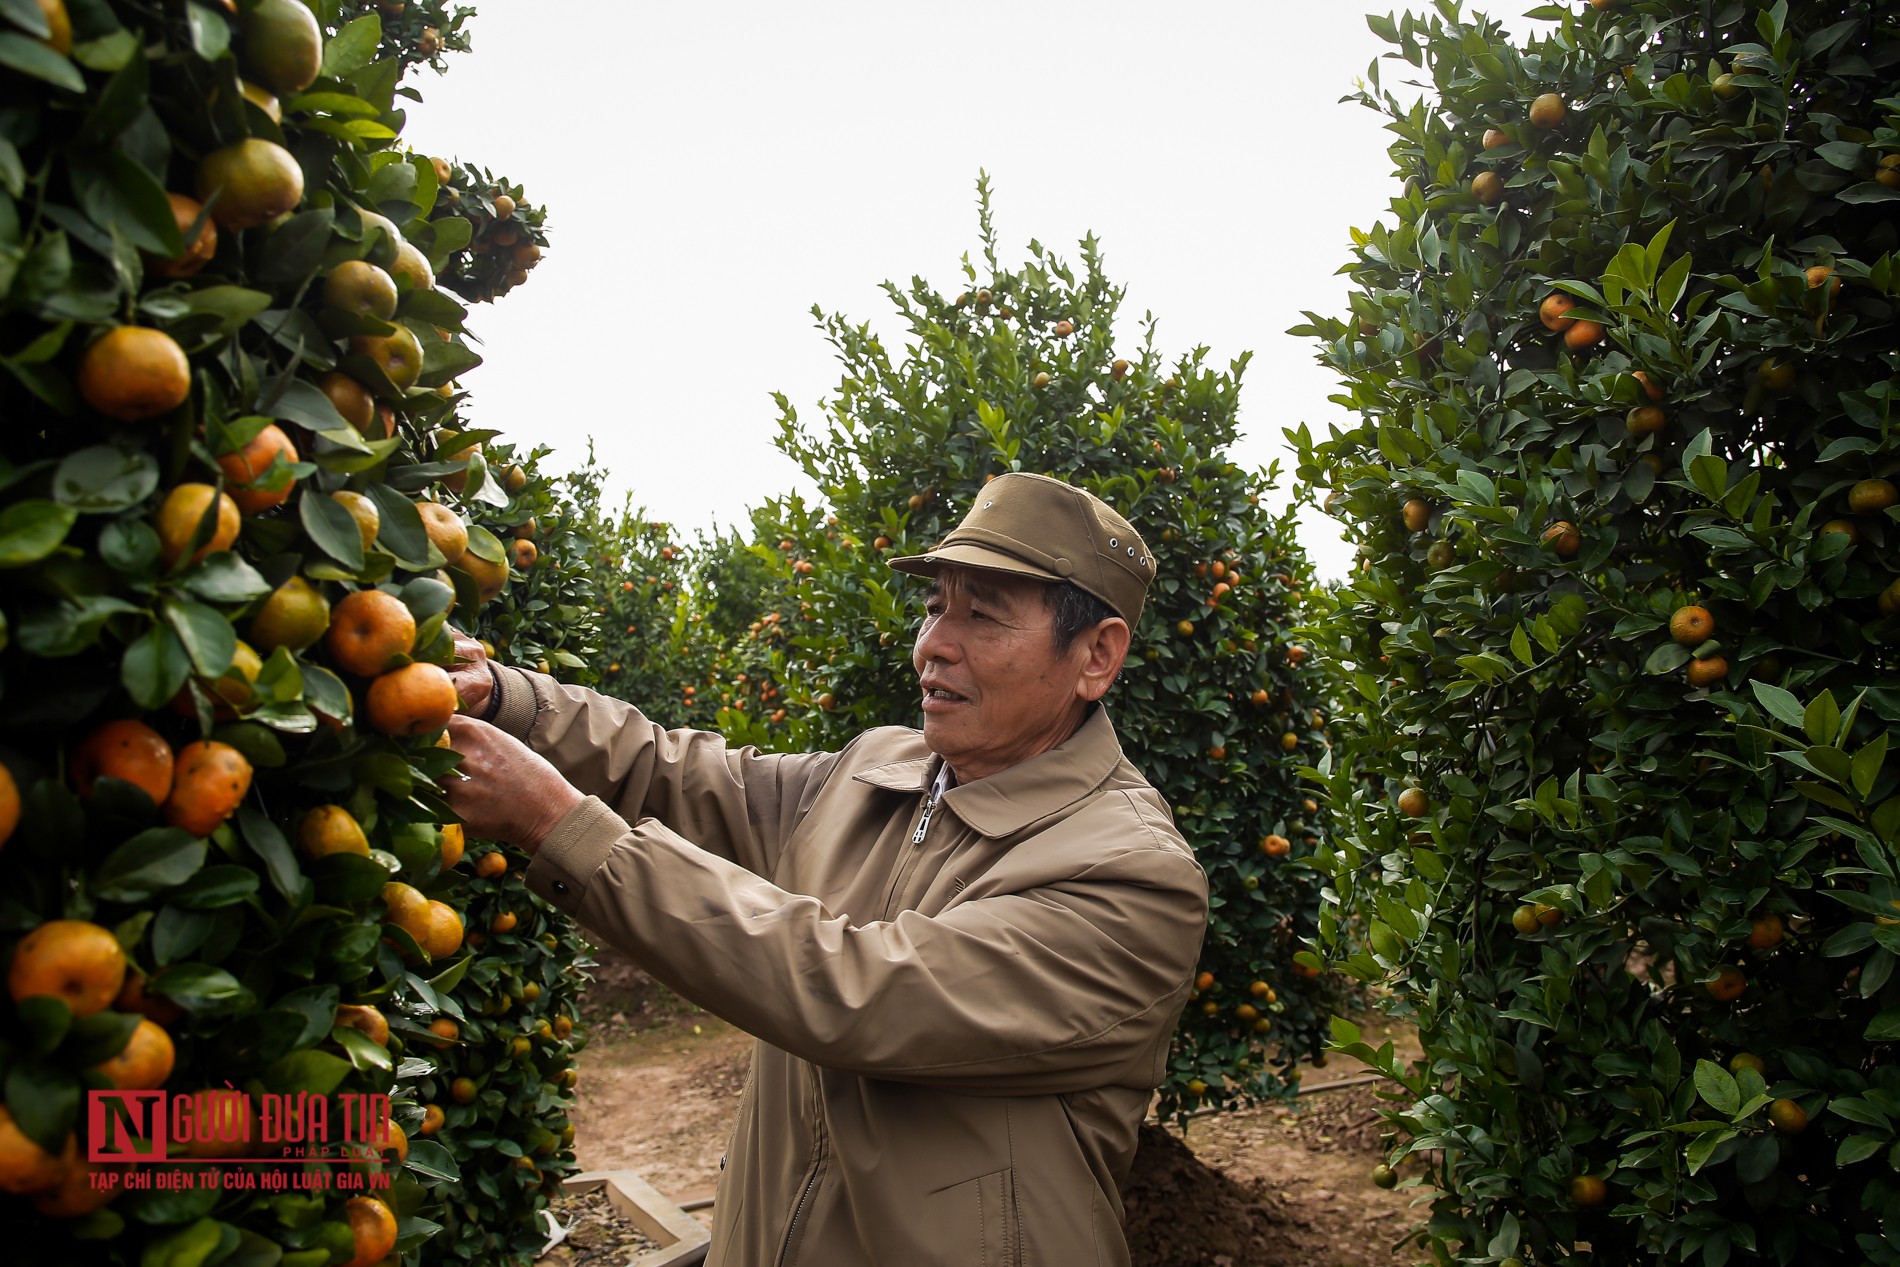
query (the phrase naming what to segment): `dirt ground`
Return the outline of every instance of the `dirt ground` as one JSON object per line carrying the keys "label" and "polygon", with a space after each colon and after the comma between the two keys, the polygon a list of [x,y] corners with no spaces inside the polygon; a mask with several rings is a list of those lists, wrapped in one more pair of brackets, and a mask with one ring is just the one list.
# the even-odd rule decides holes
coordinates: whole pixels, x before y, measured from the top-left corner
{"label": "dirt ground", "polygon": [[[1380,1159],[1376,1083],[1317,1089],[1358,1076],[1360,1068],[1335,1056],[1326,1067],[1304,1070],[1305,1093],[1295,1104],[1194,1119],[1185,1130],[1148,1128],[1126,1193],[1129,1239],[1136,1267],[1280,1267],[1403,1267],[1421,1256],[1395,1247],[1415,1220],[1411,1192],[1379,1190],[1368,1178]],[[583,1005],[591,1044],[583,1054],[575,1148],[584,1169],[632,1169],[679,1204],[712,1197],[750,1056],[750,1038],[652,986],[628,967],[608,964]],[[1371,1042],[1380,1042],[1378,1020],[1362,1018]],[[1393,1034],[1403,1051],[1409,1035]],[[710,1209],[697,1214],[710,1225]]]}

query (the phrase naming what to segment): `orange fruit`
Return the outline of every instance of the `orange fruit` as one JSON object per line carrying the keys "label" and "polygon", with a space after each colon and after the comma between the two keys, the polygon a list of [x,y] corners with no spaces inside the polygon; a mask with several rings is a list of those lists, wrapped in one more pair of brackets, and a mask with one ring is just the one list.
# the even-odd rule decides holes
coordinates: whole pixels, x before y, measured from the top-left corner
{"label": "orange fruit", "polygon": [[282,107],[279,97],[264,87],[246,80],[239,80],[239,92],[241,97],[253,104],[275,123],[282,123]]}
{"label": "orange fruit", "polygon": [[156,805],[163,804],[171,792],[175,770],[175,755],[166,740],[146,724],[130,719],[107,722],[94,730],[73,751],[69,765],[75,788],[83,798],[91,796],[96,779],[105,775],[130,783],[144,791]]}
{"label": "orange fruit", "polygon": [[1530,122],[1538,128],[1547,130],[1556,128],[1563,122],[1567,112],[1567,107],[1562,97],[1555,93],[1543,93],[1533,100],[1529,114]]}
{"label": "orange fruit", "polygon": [[1203,971],[1197,975],[1194,984],[1196,990],[1204,992],[1212,988],[1215,983],[1215,975],[1208,971]]}
{"label": "orange fruit", "polygon": [[1271,857],[1285,857],[1290,851],[1290,841],[1284,836],[1274,833],[1263,837],[1260,843],[1261,851]]}
{"label": "orange fruit", "polygon": [[1711,996],[1722,1002],[1731,1002],[1740,997],[1747,985],[1747,979],[1742,970],[1731,965],[1724,965],[1719,970],[1715,978],[1706,983],[1705,987]]}
{"label": "orange fruit", "polygon": [[344,507],[356,522],[364,550],[371,549],[380,532],[380,511],[374,502],[363,494],[348,490],[338,490],[330,494],[331,499]]}
{"label": "orange fruit", "polygon": [[1820,530],[1822,534],[1836,533],[1847,536],[1851,544],[1858,543],[1859,533],[1858,527],[1850,520],[1837,518],[1830,520],[1823,524]]}
{"label": "orange fruit", "polygon": [[285,147],[254,136],[209,153],[199,163],[195,191],[199,200],[210,206],[212,217],[222,229],[241,230],[259,227],[290,212],[302,201],[305,177],[297,161]]}
{"label": "orange fruit", "polygon": [[1569,1187],[1569,1194],[1572,1204],[1581,1207],[1591,1207],[1602,1204],[1607,1197],[1607,1187],[1603,1180],[1597,1177],[1588,1175],[1579,1175],[1572,1178]]}
{"label": "orange fruit", "polygon": [[1725,659],[1719,656],[1710,656],[1689,661],[1686,671],[1686,677],[1689,684],[1695,688],[1708,687],[1722,682],[1728,677],[1729,667]]}
{"label": "orange fruit", "polygon": [[1515,931],[1524,936],[1533,935],[1543,927],[1538,915],[1538,908],[1531,904],[1522,904],[1515,909],[1511,917],[1511,922]]}
{"label": "orange fruit", "polygon": [[1409,817],[1422,817],[1429,812],[1430,804],[1429,798],[1422,788],[1408,787],[1401,792],[1397,799],[1397,807],[1401,813]]}
{"label": "orange fruit", "polygon": [[335,1025],[356,1030],[364,1034],[377,1045],[387,1047],[390,1031],[387,1019],[379,1009],[369,1005],[345,1004],[339,1006],[336,1013]]}
{"label": "orange fruit", "polygon": [[1785,937],[1785,925],[1780,915],[1769,913],[1758,917],[1751,921],[1751,930],[1747,940],[1750,947],[1757,949],[1769,949],[1779,944]]}
{"label": "orange fruit", "polygon": [[235,747],[217,741],[197,741],[179,751],[173,789],[163,808],[168,823],[204,837],[210,834],[234,812],[250,788],[253,770],[248,760]]}
{"label": "orange fruit", "polygon": [[461,916],[445,903],[431,900],[428,907],[428,922],[425,937],[418,940],[423,950],[432,960],[448,957],[461,948],[464,938],[464,925]]}
{"label": "orange fruit", "polygon": [[1561,292],[1553,292],[1542,301],[1539,310],[1540,321],[1553,332],[1564,332],[1577,323],[1575,319],[1567,316],[1568,311],[1578,306],[1579,301],[1571,295]]}
{"label": "orange fruit", "polygon": [[1511,143],[1510,137],[1504,132],[1495,128],[1489,128],[1484,133],[1482,139],[1482,148],[1487,151],[1495,149]]}
{"label": "orange fruit", "polygon": [[1478,174],[1470,183],[1470,191],[1475,199],[1482,205],[1487,206],[1495,205],[1505,197],[1506,189],[1504,181],[1496,172],[1486,171]]}
{"label": "orange fruit", "polygon": [[398,597],[384,591],[368,589],[351,592],[334,608],[325,641],[332,661],[347,673],[370,678],[383,672],[393,657],[408,655],[414,648],[417,627],[412,613]]}
{"label": "orange fruit", "polygon": [[169,1034],[162,1026],[148,1018],[140,1020],[124,1048],[116,1055],[95,1067],[94,1071],[106,1075],[117,1090],[144,1090],[161,1088],[170,1075],[175,1061],[175,1047]]}
{"label": "orange fruit", "polygon": [[184,251],[172,258],[147,257],[147,270],[157,276],[175,279],[189,277],[203,269],[214,257],[218,243],[216,223],[208,217],[203,217],[203,204],[183,194],[167,193],[177,230],[185,241]]}
{"label": "orange fruit", "polygon": [[1661,407],[1654,405],[1646,405],[1633,408],[1626,414],[1626,424],[1630,435],[1640,438],[1661,431],[1667,423],[1667,414]]}
{"label": "orange fruit", "polygon": [[270,595],[249,626],[248,637],[251,643],[266,654],[280,647],[301,652],[322,636],[329,623],[331,606],[319,589],[303,576],[293,576]]}
{"label": "orange fruit", "polygon": [[1775,1100],[1768,1106],[1767,1115],[1772,1125],[1783,1134],[1791,1135],[1798,1134],[1805,1130],[1809,1124],[1809,1114],[1795,1101],[1788,1098],[1780,1098]]}
{"label": "orange fruit", "polygon": [[1861,480],[1851,488],[1848,495],[1849,508],[1853,513],[1860,514],[1878,513],[1900,502],[1900,492],[1893,483],[1883,478]]}
{"label": "orange fruit", "polygon": [[1603,324],[1594,321],[1576,320],[1564,333],[1564,346],[1573,351],[1582,351],[1600,344],[1605,336],[1606,330]]}
{"label": "orange fruit", "polygon": [[[252,703],[255,695],[254,686],[263,664],[255,650],[242,640],[237,640],[231,667],[211,685],[214,717],[219,720],[231,720]],[[189,689],[182,689],[171,701],[172,710],[183,716],[192,717],[196,716],[196,704]]]}
{"label": "orange fruit", "polygon": [[113,1003],[114,1009],[124,1012],[138,1012],[163,1026],[175,1023],[183,1014],[183,1009],[175,1002],[162,996],[148,995],[145,990],[146,977],[136,969],[128,966],[121,989]]}
{"label": "orange fruit", "polygon": [[366,702],[369,723],[386,735],[411,737],[443,729],[456,711],[459,700],[452,680],[444,669],[432,663],[413,663],[375,678],[368,689]]}
{"label": "orange fruit", "polygon": [[440,1130],[445,1121],[445,1111],[437,1105],[432,1104],[425,1106],[423,1119],[418,1132],[424,1135],[433,1135]]}
{"label": "orange fruit", "polygon": [[91,922],[61,919],[44,922],[26,935],[15,949],[8,975],[8,988],[15,1002],[47,994],[64,1000],[74,1017],[90,1016],[106,1008],[120,994],[126,970],[125,954],[110,931]]}
{"label": "orange fruit", "polygon": [[1665,398],[1665,389],[1662,384],[1653,380],[1645,371],[1637,370],[1632,372],[1632,377],[1636,380],[1650,400],[1660,401]]}
{"label": "orange fruit", "polygon": [[1581,537],[1575,526],[1567,521],[1558,521],[1545,528],[1540,540],[1558,555],[1565,557],[1572,557],[1580,551]]}
{"label": "orange fruit", "polygon": [[513,567],[522,571],[530,570],[538,560],[538,548],[532,540],[520,539],[513,542],[511,554]]}
{"label": "orange fruit", "polygon": [[120,421],[142,421],[170,412],[184,403],[190,394],[190,366],[179,343],[163,331],[137,326],[117,326],[95,341],[82,354],[76,382],[82,397],[94,410]]}
{"label": "orange fruit", "polygon": [[[239,451],[219,457],[218,465],[228,481],[235,485],[249,485],[259,480],[279,457],[287,464],[299,462],[298,452],[286,433],[275,424],[269,424]],[[296,485],[294,477],[277,490],[238,488],[229,495],[244,514],[256,515],[283,504],[290,496]]]}
{"label": "orange fruit", "polygon": [[1706,608],[1696,605],[1689,605],[1678,609],[1671,617],[1669,624],[1670,635],[1678,643],[1687,647],[1699,646],[1713,636],[1715,627],[1712,615]]}
{"label": "orange fruit", "polygon": [[283,96],[301,92],[310,86],[321,70],[323,42],[322,32],[312,12],[297,0],[259,0],[242,15],[243,55],[244,72]]}
{"label": "orange fruit", "polygon": [[438,827],[442,838],[440,866],[445,871],[458,865],[466,850],[465,828],[460,824],[443,824]]}
{"label": "orange fruit", "polygon": [[63,0],[37,0],[38,6],[47,23],[49,30],[48,35],[42,42],[62,56],[70,56],[73,46],[73,34],[70,16]]}
{"label": "orange fruit", "polygon": [[241,528],[240,510],[236,500],[209,484],[190,482],[177,485],[170,490],[155,515],[154,524],[161,542],[161,556],[167,568],[176,567],[205,519],[215,509],[215,521],[210,535],[185,562],[196,563],[212,553],[229,549],[235,543]]}
{"label": "orange fruit", "polygon": [[[400,1165],[407,1161],[409,1154],[409,1141],[407,1133],[402,1126],[391,1118],[387,1123],[389,1137],[379,1148],[385,1162]],[[393,1159],[389,1157],[390,1152],[394,1154]]]}
{"label": "orange fruit", "polygon": [[404,241],[397,248],[396,258],[390,267],[395,279],[411,290],[426,291],[434,289],[435,281],[433,270],[426,256],[412,243]]}
{"label": "orange fruit", "polygon": [[[19,1129],[6,1109],[0,1106],[0,1191],[21,1195],[49,1192],[59,1186],[68,1166],[67,1159],[48,1153]],[[76,1147],[67,1151],[76,1155]]]}
{"label": "orange fruit", "polygon": [[475,874],[484,878],[495,878],[505,873],[508,868],[506,855],[498,850],[479,855],[474,865]]}
{"label": "orange fruit", "polygon": [[369,853],[368,839],[357,820],[343,807],[331,803],[310,809],[301,819],[297,831],[297,842],[307,858],[315,859],[338,853],[350,853],[367,857]]}
{"label": "orange fruit", "polygon": [[399,296],[396,282],[389,272],[365,260],[348,260],[336,266],[325,279],[322,291],[323,300],[327,305],[358,316],[369,316],[386,322],[392,320],[397,310]]}
{"label": "orange fruit", "polygon": [[1430,516],[1430,509],[1428,504],[1422,500],[1414,498],[1406,501],[1401,508],[1402,520],[1407,531],[1416,533],[1423,531],[1429,526]]}
{"label": "orange fruit", "polygon": [[490,932],[497,934],[505,934],[511,932],[516,926],[518,922],[518,917],[513,911],[503,911],[492,919],[490,925]]}
{"label": "orange fruit", "polygon": [[425,501],[416,505],[429,539],[441,553],[447,566],[454,567],[463,562],[467,552],[468,536],[467,526],[452,508],[437,502]]}
{"label": "orange fruit", "polygon": [[55,1187],[33,1194],[32,1201],[39,1213],[49,1218],[76,1219],[96,1212],[123,1194],[125,1186],[121,1177],[95,1185],[94,1175],[122,1176],[137,1167],[131,1165],[94,1163],[78,1155],[75,1147],[75,1153]]}
{"label": "orange fruit", "polygon": [[4,765],[0,765],[0,848],[4,848],[18,824],[21,812],[21,799],[18,787],[11,773]]}
{"label": "orange fruit", "polygon": [[1759,1074],[1764,1074],[1766,1070],[1765,1061],[1759,1056],[1750,1052],[1742,1051],[1731,1057],[1728,1063],[1728,1067],[1732,1073],[1739,1073],[1744,1069],[1750,1069]]}
{"label": "orange fruit", "polygon": [[388,1206],[374,1197],[359,1196],[350,1198],[345,1204],[345,1211],[354,1241],[354,1255],[342,1267],[373,1267],[387,1257],[394,1249],[397,1237],[397,1220]]}
{"label": "orange fruit", "polygon": [[382,887],[381,896],[386,908],[386,922],[393,923],[407,930],[413,925],[420,926],[425,919],[429,900],[420,890],[411,885],[396,881],[389,881]]}
{"label": "orange fruit", "polygon": [[365,356],[374,361],[398,390],[406,390],[415,384],[421,373],[424,353],[416,335],[405,326],[397,325],[389,335],[356,334],[350,337],[349,349],[352,354]]}
{"label": "orange fruit", "polygon": [[492,563],[471,552],[465,555],[459,565],[461,570],[469,575],[476,583],[481,601],[486,602],[498,596],[506,586],[510,571],[505,564]]}
{"label": "orange fruit", "polygon": [[450,1017],[440,1016],[431,1021],[428,1027],[429,1031],[437,1037],[430,1045],[440,1048],[445,1048],[458,1039],[460,1034],[458,1023]]}
{"label": "orange fruit", "polygon": [[1281,746],[1284,752],[1290,752],[1297,750],[1300,741],[1298,735],[1293,732],[1285,732],[1281,738]]}
{"label": "orange fruit", "polygon": [[370,391],[354,378],[337,371],[325,373],[316,383],[338,412],[356,431],[372,438],[388,438],[370,436],[378,418],[376,402]]}
{"label": "orange fruit", "polygon": [[1784,392],[1793,386],[1796,376],[1796,368],[1792,361],[1775,358],[1767,358],[1757,367],[1756,378],[1763,388],[1771,392]]}
{"label": "orange fruit", "polygon": [[457,1077],[450,1085],[451,1098],[459,1104],[469,1104],[479,1095],[479,1089],[472,1079],[465,1077]]}

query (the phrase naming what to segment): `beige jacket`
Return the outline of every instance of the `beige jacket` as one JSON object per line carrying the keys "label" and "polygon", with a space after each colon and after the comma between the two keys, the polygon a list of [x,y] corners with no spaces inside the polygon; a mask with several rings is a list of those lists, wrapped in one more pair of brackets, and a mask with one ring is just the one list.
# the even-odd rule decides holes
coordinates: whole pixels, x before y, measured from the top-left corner
{"label": "beige jacket", "polygon": [[628,704],[536,674],[501,670],[496,724],[530,743],[587,795],[542,844],[526,883],[674,989],[759,1039],[720,1186],[710,1263],[727,1267],[867,1267],[1127,1264],[1119,1189],[1188,991],[1207,919],[1206,876],[1173,824],[1168,806],[1127,761],[1101,708],[1062,747],[946,793],[926,818],[926,799],[941,764],[914,730],[873,729],[838,753],[765,755],[702,732],[661,730]]}

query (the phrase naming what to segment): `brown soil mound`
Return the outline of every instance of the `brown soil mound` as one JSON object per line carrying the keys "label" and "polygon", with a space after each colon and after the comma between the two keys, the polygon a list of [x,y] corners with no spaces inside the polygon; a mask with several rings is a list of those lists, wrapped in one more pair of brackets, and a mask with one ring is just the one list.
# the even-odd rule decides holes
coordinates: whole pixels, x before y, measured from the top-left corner
{"label": "brown soil mound", "polygon": [[1198,1160],[1185,1143],[1159,1126],[1143,1126],[1133,1169],[1123,1194],[1127,1217],[1127,1237],[1134,1267],[1187,1267],[1204,1264],[1214,1267],[1240,1267],[1296,1261],[1296,1245],[1274,1212],[1262,1202],[1259,1182],[1250,1191]]}

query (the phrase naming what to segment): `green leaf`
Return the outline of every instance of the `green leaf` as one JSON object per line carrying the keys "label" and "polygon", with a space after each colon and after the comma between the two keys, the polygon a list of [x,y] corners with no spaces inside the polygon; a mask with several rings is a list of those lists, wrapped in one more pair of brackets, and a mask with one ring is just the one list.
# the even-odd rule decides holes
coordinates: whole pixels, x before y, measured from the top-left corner
{"label": "green leaf", "polygon": [[264,864],[274,888],[286,899],[296,901],[303,886],[302,871],[282,830],[260,810],[247,803],[240,806],[234,817],[239,835]]}
{"label": "green leaf", "polygon": [[114,1057],[122,1052],[142,1018],[139,1014],[104,1011],[75,1021],[59,1055],[68,1068],[88,1069]]}
{"label": "green leaf", "polygon": [[71,154],[66,162],[77,200],[88,219],[102,231],[118,234],[140,250],[165,257],[182,253],[183,245],[164,186],[144,166],[116,150]]}
{"label": "green leaf", "polygon": [[374,1069],[389,1070],[394,1066],[389,1052],[360,1031],[352,1028],[337,1026],[331,1030],[331,1037],[342,1046],[354,1067],[361,1072]]}
{"label": "green leaf", "polygon": [[1840,711],[1830,691],[1824,691],[1810,702],[1804,713],[1802,724],[1805,732],[1813,745],[1831,745],[1837,736],[1841,716]]}
{"label": "green leaf", "polygon": [[310,665],[305,668],[303,697],[306,703],[317,712],[348,725],[352,717],[353,701],[349,690],[338,676],[329,669],[316,665]]}
{"label": "green leaf", "polygon": [[181,589],[207,602],[230,604],[242,604],[267,595],[272,588],[264,577],[237,553],[228,550],[210,555],[180,575],[177,583]]}
{"label": "green leaf", "polygon": [[352,572],[361,571],[364,566],[364,554],[361,535],[354,517],[342,505],[312,489],[299,496],[299,517],[305,531],[313,543],[327,555]]}
{"label": "green leaf", "polygon": [[191,0],[186,11],[188,33],[193,50],[205,62],[215,62],[229,49],[231,34],[230,26],[225,17],[196,0]]}
{"label": "green leaf", "polygon": [[459,1168],[454,1157],[445,1146],[428,1139],[418,1139],[411,1142],[406,1168],[426,1178],[452,1183],[459,1183],[461,1179]]}
{"label": "green leaf", "polygon": [[34,995],[22,999],[17,1005],[19,1029],[26,1037],[27,1043],[26,1051],[32,1056],[46,1056],[56,1050],[65,1039],[73,1021],[70,1007],[62,997],[55,995]]}
{"label": "green leaf", "polygon": [[1878,1136],[1864,1135],[1854,1135],[1843,1138],[1838,1148],[1835,1162],[1836,1166],[1845,1167],[1879,1154],[1887,1148],[1888,1141]]}
{"label": "green leaf", "polygon": [[162,707],[183,688],[192,667],[183,645],[168,627],[155,623],[127,649],[121,662],[121,680],[128,693],[141,708],[150,710]]}
{"label": "green leaf", "polygon": [[1888,1042],[1900,1041],[1900,1005],[1883,1010],[1870,1021],[1863,1036],[1867,1041]]}
{"label": "green leaf", "polygon": [[145,1246],[140,1259],[140,1267],[203,1267],[222,1243],[225,1225],[212,1218],[204,1217],[176,1231],[156,1239]]}
{"label": "green leaf", "polygon": [[1888,732],[1882,731],[1871,741],[1854,754],[1851,764],[1851,781],[1856,791],[1864,798],[1870,796],[1883,766],[1888,747]]}
{"label": "green leaf", "polygon": [[275,394],[259,401],[259,408],[277,419],[293,422],[319,432],[348,430],[349,426],[326,394],[314,384],[298,377],[283,380]]}
{"label": "green leaf", "polygon": [[322,60],[322,75],[334,79],[343,79],[366,66],[375,58],[382,36],[381,19],[373,13],[351,21],[325,43]]}
{"label": "green leaf", "polygon": [[164,969],[149,980],[146,990],[169,998],[191,1011],[221,1012],[230,1010],[250,999],[250,994],[229,972],[201,964],[177,964]]}
{"label": "green leaf", "polygon": [[79,1109],[80,1089],[76,1071],[35,1060],[15,1059],[8,1068],[5,1084],[6,1105],[19,1129],[46,1150],[58,1157],[66,1136],[74,1129]]}
{"label": "green leaf", "polygon": [[207,678],[218,679],[230,668],[236,651],[236,634],[229,620],[214,608],[185,599],[171,598],[162,601],[161,610],[167,622],[177,633],[198,673]]}
{"label": "green leaf", "polygon": [[73,509],[45,500],[29,500],[15,503],[0,512],[0,568],[21,567],[45,558],[61,545],[77,520],[77,514]]}
{"label": "green leaf", "polygon": [[1796,727],[1804,727],[1805,713],[1798,699],[1790,691],[1756,678],[1750,680],[1750,685],[1757,699],[1772,716],[1785,724]]}
{"label": "green leaf", "polygon": [[61,505],[80,513],[115,513],[139,505],[157,488],[160,478],[158,463],[149,453],[110,445],[99,445],[77,450],[61,460],[54,477],[53,494]]}
{"label": "green leaf", "polygon": [[1694,1084],[1700,1098],[1718,1112],[1731,1117],[1738,1111],[1741,1102],[1739,1090],[1733,1076],[1719,1065],[1706,1059],[1700,1059],[1696,1064],[1694,1074]]}
{"label": "green leaf", "polygon": [[265,1069],[262,1076],[267,1090],[281,1094],[307,1091],[313,1094],[327,1095],[333,1092],[352,1071],[350,1061],[326,1052],[304,1050],[291,1053]]}
{"label": "green leaf", "polygon": [[378,544],[388,549],[408,571],[430,571],[431,545],[415,503],[398,490],[379,483],[370,485],[365,491],[377,505],[380,515]]}
{"label": "green leaf", "polygon": [[106,901],[141,902],[159,892],[188,880],[204,866],[208,842],[183,829],[158,827],[138,834],[109,853],[91,874],[93,895]]}
{"label": "green leaf", "polygon": [[1654,675],[1667,674],[1683,667],[1692,657],[1691,650],[1671,640],[1656,647],[1646,659],[1644,672]]}
{"label": "green leaf", "polygon": [[50,37],[51,32],[47,15],[34,0],[0,0],[0,12],[10,21],[20,26],[39,41]]}
{"label": "green leaf", "polygon": [[245,901],[259,891],[258,873],[247,867],[234,865],[208,866],[187,882],[167,895],[167,900],[173,905],[185,910],[198,911],[218,909]]}
{"label": "green leaf", "polygon": [[41,42],[12,32],[2,32],[0,36],[0,64],[32,77],[73,92],[84,92],[86,86],[83,76],[72,62]]}

